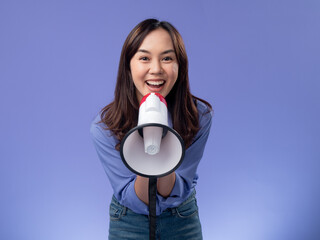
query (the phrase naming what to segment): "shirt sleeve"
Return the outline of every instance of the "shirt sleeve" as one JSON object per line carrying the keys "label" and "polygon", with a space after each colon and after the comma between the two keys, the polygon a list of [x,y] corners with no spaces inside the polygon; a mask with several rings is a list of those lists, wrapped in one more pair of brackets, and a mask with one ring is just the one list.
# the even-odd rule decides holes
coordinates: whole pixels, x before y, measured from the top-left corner
{"label": "shirt sleeve", "polygon": [[123,163],[120,156],[120,152],[115,149],[115,147],[118,142],[116,138],[111,135],[110,131],[105,130],[101,125],[96,123],[101,119],[96,119],[92,124],[90,129],[91,137],[99,158],[107,175],[113,189],[115,196],[119,203],[129,208],[133,211],[137,213],[144,214],[148,214],[148,209],[147,205],[140,200],[137,196],[135,192],[134,185],[136,179],[136,175],[131,172]]}
{"label": "shirt sleeve", "polygon": [[200,102],[198,108],[199,111],[200,129],[190,147],[186,150],[185,157],[182,163],[179,168],[175,171],[176,177],[175,184],[171,193],[169,197],[165,198],[160,195],[156,196],[159,200],[159,204],[161,209],[163,210],[170,207],[176,206],[186,199],[192,192],[197,182],[198,177],[197,172],[197,168],[201,159],[203,155],[206,143],[210,132],[212,121],[212,114],[204,104]]}

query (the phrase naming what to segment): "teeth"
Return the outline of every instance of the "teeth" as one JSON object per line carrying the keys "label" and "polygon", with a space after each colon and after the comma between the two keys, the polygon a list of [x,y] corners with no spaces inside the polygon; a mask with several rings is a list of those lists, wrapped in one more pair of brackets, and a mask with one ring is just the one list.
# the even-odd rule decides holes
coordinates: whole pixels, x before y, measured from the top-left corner
{"label": "teeth", "polygon": [[146,82],[150,85],[153,85],[158,86],[164,83],[164,81],[148,81]]}

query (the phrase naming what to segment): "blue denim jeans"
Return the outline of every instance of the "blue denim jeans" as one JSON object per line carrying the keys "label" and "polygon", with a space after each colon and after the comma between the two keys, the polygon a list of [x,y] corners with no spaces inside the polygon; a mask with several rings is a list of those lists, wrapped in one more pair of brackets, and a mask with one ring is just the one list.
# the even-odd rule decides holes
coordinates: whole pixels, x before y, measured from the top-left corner
{"label": "blue denim jeans", "polygon": [[[196,200],[195,193],[194,191],[187,200],[177,207],[165,210],[161,215],[157,217],[156,233],[157,239],[166,240],[202,240],[202,234],[198,211],[197,201]],[[149,221],[148,216],[135,213],[126,207],[119,204],[113,195],[113,197],[110,206],[110,211],[109,240],[149,240]]]}

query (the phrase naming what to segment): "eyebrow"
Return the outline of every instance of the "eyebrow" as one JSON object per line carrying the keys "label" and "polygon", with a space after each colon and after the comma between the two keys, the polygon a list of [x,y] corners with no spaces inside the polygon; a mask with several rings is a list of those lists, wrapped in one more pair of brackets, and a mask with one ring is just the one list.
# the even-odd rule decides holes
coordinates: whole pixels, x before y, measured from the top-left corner
{"label": "eyebrow", "polygon": [[[168,49],[170,50],[167,50],[161,53],[160,55],[168,54],[169,53],[173,52],[174,54],[174,50],[172,49]],[[147,50],[143,49],[140,49],[136,52],[139,52],[151,54],[151,52]]]}

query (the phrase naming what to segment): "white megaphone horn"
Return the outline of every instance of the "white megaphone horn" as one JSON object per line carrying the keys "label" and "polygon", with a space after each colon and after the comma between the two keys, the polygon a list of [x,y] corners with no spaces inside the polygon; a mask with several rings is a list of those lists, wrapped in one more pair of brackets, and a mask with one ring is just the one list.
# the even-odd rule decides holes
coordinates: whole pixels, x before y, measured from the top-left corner
{"label": "white megaphone horn", "polygon": [[168,126],[167,104],[163,96],[158,93],[149,93],[143,97],[140,104],[139,113],[138,125],[127,133],[121,143],[120,148],[120,154],[123,162],[131,171],[141,176],[148,177],[159,177],[167,175],[175,171],[182,162],[185,152],[185,148],[183,140],[179,134],[173,129]]}

